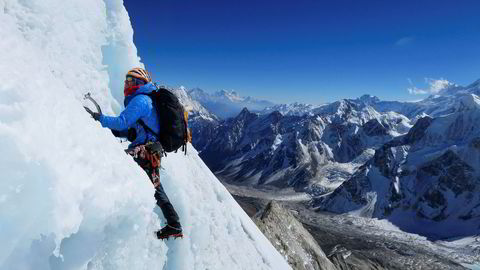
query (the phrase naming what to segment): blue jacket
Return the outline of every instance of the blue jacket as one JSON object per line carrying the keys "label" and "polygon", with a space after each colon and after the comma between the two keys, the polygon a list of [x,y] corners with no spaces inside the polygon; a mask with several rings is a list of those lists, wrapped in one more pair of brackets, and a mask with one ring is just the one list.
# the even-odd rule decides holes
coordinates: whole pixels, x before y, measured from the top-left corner
{"label": "blue jacket", "polygon": [[124,111],[122,111],[118,117],[114,117],[102,115],[99,120],[102,126],[119,132],[120,137],[126,137],[129,128],[134,128],[136,131],[136,139],[128,146],[131,148],[138,145],[147,143],[149,141],[154,142],[158,141],[155,135],[150,132],[145,130],[137,121],[140,119],[151,129],[157,134],[159,133],[160,129],[157,112],[153,105],[152,99],[146,95],[157,89],[153,83],[149,83],[139,88],[133,95],[125,97],[124,103],[125,107]]}

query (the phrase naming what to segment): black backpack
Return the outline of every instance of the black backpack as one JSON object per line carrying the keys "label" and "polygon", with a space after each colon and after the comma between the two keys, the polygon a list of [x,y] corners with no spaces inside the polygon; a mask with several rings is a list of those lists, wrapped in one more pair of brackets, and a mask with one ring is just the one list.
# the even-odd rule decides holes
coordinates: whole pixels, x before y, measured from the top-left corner
{"label": "black backpack", "polygon": [[150,128],[140,119],[139,122],[144,128],[146,130],[157,136],[163,148],[167,152],[172,152],[177,150],[182,146],[182,151],[187,152],[187,142],[189,139],[187,121],[188,116],[178,99],[172,92],[162,87],[161,87],[147,95],[151,97],[158,116],[160,124],[160,134],[156,133]]}

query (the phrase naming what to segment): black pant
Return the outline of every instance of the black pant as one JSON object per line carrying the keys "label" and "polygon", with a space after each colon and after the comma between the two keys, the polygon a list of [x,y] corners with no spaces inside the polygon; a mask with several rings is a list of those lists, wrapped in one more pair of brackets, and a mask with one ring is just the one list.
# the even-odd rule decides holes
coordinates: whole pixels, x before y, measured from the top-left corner
{"label": "black pant", "polygon": [[155,195],[156,203],[160,208],[164,216],[167,221],[167,224],[173,227],[180,228],[181,227],[178,215],[169,200],[160,182],[160,173],[159,173],[161,157],[162,153],[155,151],[153,154],[149,146],[145,147],[144,145],[135,147],[135,148],[131,154],[134,158],[134,159],[141,168],[144,169],[151,181],[154,185],[155,189]]}

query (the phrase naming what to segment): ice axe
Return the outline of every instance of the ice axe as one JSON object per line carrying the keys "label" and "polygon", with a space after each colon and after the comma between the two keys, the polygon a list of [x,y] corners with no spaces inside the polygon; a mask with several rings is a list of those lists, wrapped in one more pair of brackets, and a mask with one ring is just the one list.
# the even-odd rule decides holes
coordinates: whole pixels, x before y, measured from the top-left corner
{"label": "ice axe", "polygon": [[102,113],[101,109],[99,105],[91,96],[90,92],[89,92],[84,95],[84,100],[90,100],[95,106],[97,110],[97,112],[94,112],[89,108],[85,106],[83,106],[86,111],[96,120],[98,121],[100,116]]}

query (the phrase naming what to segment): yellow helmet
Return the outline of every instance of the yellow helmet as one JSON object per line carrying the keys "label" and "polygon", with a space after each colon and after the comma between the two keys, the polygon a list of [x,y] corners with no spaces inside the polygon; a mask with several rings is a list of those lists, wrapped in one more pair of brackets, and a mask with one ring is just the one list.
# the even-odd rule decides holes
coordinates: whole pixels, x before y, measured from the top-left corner
{"label": "yellow helmet", "polygon": [[132,69],[127,72],[126,76],[131,76],[138,79],[145,81],[145,83],[148,83],[152,81],[150,74],[144,69],[142,68],[137,67]]}

